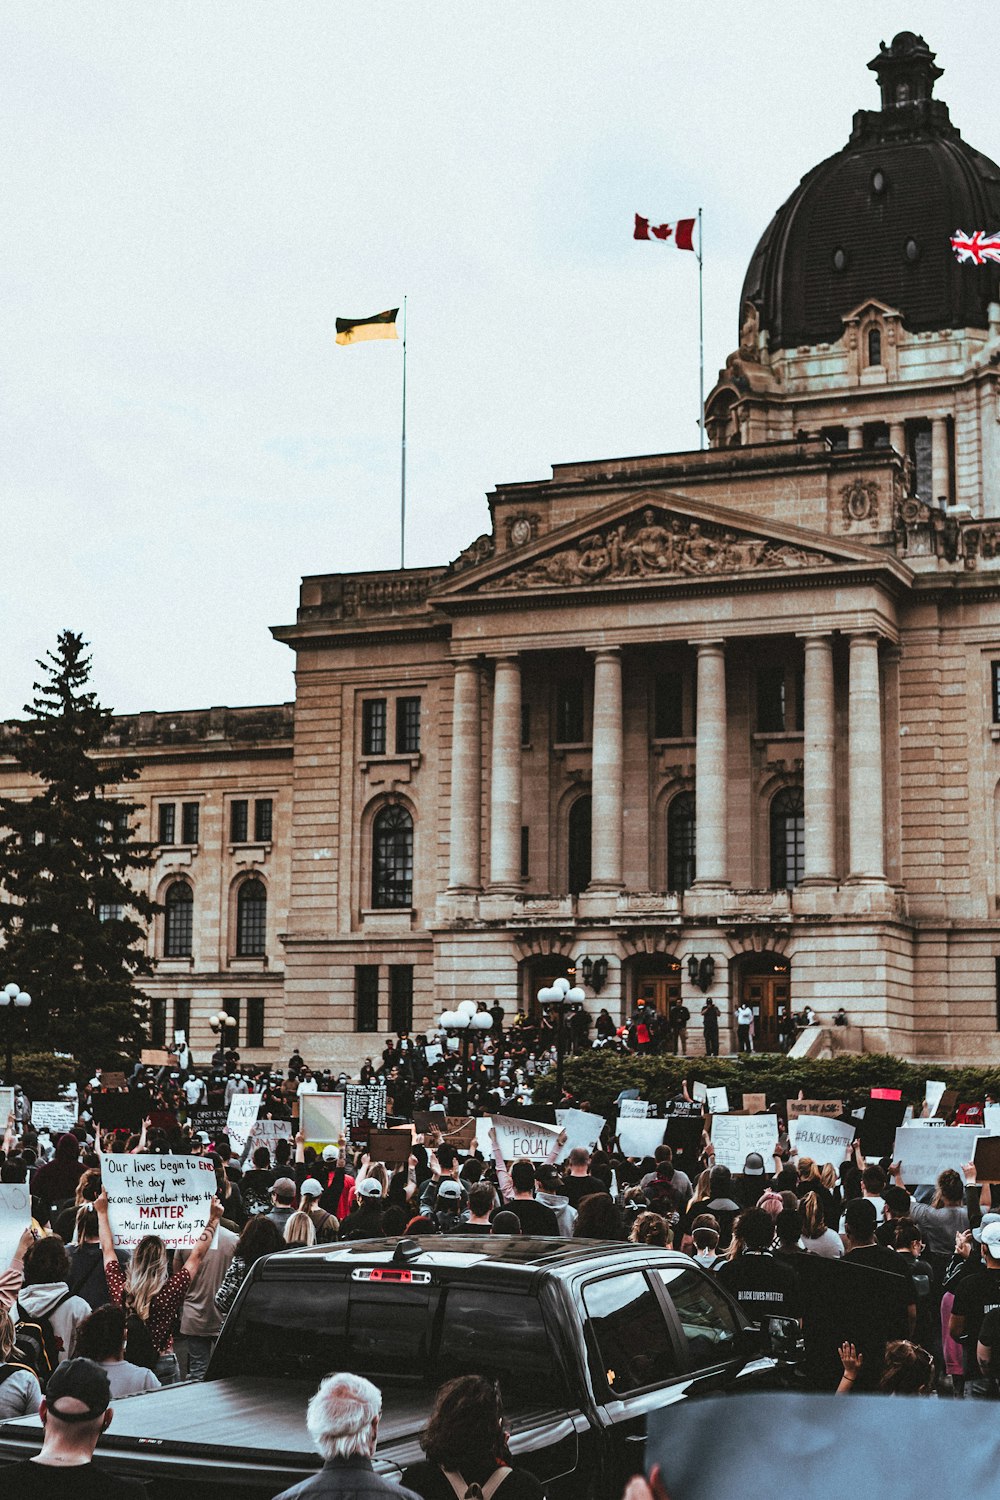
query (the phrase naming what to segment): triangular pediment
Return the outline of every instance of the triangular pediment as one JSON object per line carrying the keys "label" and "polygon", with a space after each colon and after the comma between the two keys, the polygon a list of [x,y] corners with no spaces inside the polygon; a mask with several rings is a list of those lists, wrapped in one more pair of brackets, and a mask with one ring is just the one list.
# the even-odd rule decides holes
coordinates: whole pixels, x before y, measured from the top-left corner
{"label": "triangular pediment", "polygon": [[625,498],[588,516],[585,526],[579,520],[454,574],[445,574],[432,593],[443,605],[449,598],[565,589],[632,587],[641,584],[691,582],[752,574],[780,576],[862,566],[885,568],[906,579],[909,572],[887,551],[770,519],[765,522],[747,514],[666,491],[652,490]]}

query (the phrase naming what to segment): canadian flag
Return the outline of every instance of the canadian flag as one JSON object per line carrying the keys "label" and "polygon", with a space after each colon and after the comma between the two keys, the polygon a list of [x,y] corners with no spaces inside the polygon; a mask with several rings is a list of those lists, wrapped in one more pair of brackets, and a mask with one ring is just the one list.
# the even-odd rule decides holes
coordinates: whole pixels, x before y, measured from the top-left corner
{"label": "canadian flag", "polygon": [[655,225],[645,218],[636,213],[635,218],[634,239],[639,240],[657,240],[665,242],[672,238],[677,249],[694,251],[693,235],[696,219],[680,219],[673,225],[666,223]]}

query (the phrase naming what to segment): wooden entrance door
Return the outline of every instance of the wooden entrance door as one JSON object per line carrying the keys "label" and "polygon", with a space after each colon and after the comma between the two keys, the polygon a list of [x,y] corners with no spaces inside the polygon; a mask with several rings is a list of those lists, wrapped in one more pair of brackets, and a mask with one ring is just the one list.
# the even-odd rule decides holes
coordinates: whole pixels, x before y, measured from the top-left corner
{"label": "wooden entrance door", "polygon": [[754,1013],[753,1048],[757,1051],[779,1051],[779,1034],[787,1035],[790,997],[789,979],[787,974],[761,974],[744,976],[741,987],[741,1002],[750,1006]]}
{"label": "wooden entrance door", "polygon": [[672,1004],[681,999],[681,976],[679,968],[674,974],[642,976],[637,981],[636,999],[654,1005],[659,1014],[667,1015]]}

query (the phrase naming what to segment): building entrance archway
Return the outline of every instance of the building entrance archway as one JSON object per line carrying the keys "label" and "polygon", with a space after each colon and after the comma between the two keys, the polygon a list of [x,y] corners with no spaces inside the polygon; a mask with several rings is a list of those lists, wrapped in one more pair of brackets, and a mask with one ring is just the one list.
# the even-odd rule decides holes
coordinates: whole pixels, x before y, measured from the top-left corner
{"label": "building entrance archway", "polygon": [[754,1014],[753,1035],[754,1050],[763,1052],[784,1050],[791,1032],[790,966],[788,958],[778,954],[765,952],[746,955],[736,963],[735,1005],[748,1005]]}
{"label": "building entrance archway", "polygon": [[672,1004],[681,1000],[681,985],[682,973],[680,961],[671,955],[663,953],[638,954],[623,964],[624,981],[623,1002],[626,1019],[641,1000],[653,1006],[659,1014],[666,1016]]}

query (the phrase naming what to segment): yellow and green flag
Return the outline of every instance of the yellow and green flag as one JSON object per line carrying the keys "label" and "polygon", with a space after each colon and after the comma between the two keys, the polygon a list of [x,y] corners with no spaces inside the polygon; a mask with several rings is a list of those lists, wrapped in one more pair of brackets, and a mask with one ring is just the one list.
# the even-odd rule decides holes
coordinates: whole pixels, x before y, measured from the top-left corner
{"label": "yellow and green flag", "polygon": [[336,318],[336,343],[345,345],[363,341],[385,339],[397,339],[396,320],[399,308],[381,312],[371,317],[359,319]]}

